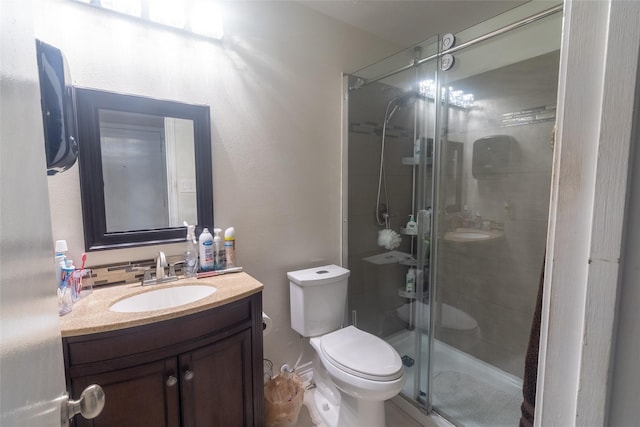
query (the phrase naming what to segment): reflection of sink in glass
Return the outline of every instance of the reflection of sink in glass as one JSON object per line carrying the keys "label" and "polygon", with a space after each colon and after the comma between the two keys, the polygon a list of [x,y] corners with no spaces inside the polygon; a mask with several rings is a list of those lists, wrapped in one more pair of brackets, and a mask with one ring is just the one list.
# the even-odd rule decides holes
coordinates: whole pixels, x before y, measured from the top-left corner
{"label": "reflection of sink in glass", "polygon": [[457,242],[465,242],[480,241],[494,239],[498,238],[503,236],[503,232],[495,230],[488,231],[475,229],[458,229],[454,231],[448,232],[444,235],[445,240]]}
{"label": "reflection of sink in glass", "polygon": [[204,285],[184,285],[152,290],[126,298],[113,304],[110,308],[110,311],[119,312],[142,312],[172,308],[197,301],[213,294],[217,290],[215,287]]}
{"label": "reflection of sink in glass", "polygon": [[463,239],[485,239],[489,238],[489,234],[488,233],[476,232],[456,232],[453,236]]}

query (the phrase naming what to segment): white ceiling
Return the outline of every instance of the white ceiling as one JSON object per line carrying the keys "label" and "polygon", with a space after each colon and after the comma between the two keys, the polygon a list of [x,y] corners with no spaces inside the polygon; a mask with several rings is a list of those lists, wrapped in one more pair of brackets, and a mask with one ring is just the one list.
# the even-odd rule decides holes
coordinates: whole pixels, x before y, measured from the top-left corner
{"label": "white ceiling", "polygon": [[403,0],[302,0],[301,3],[326,15],[373,34],[396,45],[400,48],[409,47],[437,34],[456,33],[526,2],[510,0],[420,0],[409,1]]}

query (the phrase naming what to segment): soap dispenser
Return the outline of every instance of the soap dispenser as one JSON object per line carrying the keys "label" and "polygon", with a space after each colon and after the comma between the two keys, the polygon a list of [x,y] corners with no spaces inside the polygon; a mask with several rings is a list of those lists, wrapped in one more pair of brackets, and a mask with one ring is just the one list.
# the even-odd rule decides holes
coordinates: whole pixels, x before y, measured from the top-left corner
{"label": "soap dispenser", "polygon": [[417,233],[417,224],[414,219],[414,215],[410,215],[410,218],[406,225],[405,232],[408,235],[416,235]]}

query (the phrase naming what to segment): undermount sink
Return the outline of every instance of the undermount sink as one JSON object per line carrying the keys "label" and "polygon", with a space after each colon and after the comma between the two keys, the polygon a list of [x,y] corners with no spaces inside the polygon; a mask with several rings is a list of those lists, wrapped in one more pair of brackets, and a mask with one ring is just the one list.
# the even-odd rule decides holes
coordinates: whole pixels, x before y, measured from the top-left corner
{"label": "undermount sink", "polygon": [[206,285],[185,285],[151,290],[146,292],[131,296],[117,302],[110,306],[109,310],[116,312],[126,312],[126,313],[151,311],[172,308],[191,303],[207,297],[216,292],[217,288]]}

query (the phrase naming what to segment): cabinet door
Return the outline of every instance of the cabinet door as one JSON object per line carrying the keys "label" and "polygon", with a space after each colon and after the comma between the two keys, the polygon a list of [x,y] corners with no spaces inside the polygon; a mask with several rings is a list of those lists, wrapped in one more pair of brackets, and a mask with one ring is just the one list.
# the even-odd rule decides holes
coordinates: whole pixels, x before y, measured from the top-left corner
{"label": "cabinet door", "polygon": [[77,415],[74,420],[74,426],[109,427],[119,426],[136,427],[180,427],[179,402],[179,383],[176,357],[156,362],[125,369],[75,378],[71,380],[73,398],[77,399],[84,388],[91,384],[100,384],[104,390],[106,398],[104,409],[99,417],[92,420],[87,420]]}
{"label": "cabinet door", "polygon": [[251,331],[247,329],[230,337],[180,356],[179,360],[183,394],[183,427],[246,427],[254,425],[252,392],[253,384],[252,370]]}

